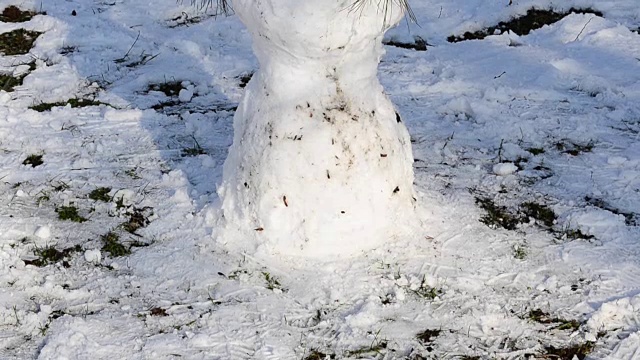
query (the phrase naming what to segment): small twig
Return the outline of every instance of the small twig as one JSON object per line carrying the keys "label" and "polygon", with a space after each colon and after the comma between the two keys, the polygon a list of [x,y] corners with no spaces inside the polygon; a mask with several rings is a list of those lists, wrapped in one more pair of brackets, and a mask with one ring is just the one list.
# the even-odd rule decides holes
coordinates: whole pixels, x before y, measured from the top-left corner
{"label": "small twig", "polygon": [[21,325],[21,322],[18,316],[17,306],[15,305],[13,306],[14,314],[16,319],[16,323],[17,325]]}
{"label": "small twig", "polygon": [[372,342],[370,346],[370,349],[373,349],[375,343],[381,331],[381,327],[376,333]]}
{"label": "small twig", "polygon": [[447,146],[449,142],[453,140],[455,133],[454,131],[448,138],[446,138],[445,142],[441,150],[444,150]]}
{"label": "small twig", "polygon": [[519,140],[519,144],[522,144],[524,141],[524,133],[521,126],[520,128],[519,126],[519,129],[521,133],[521,138]]}
{"label": "small twig", "polygon": [[138,41],[140,36],[140,32],[139,30],[136,38],[131,46],[125,54],[121,59],[115,60],[123,63],[128,56],[131,51]]}
{"label": "small twig", "polygon": [[594,16],[588,20],[579,33],[574,40],[574,42],[579,40],[580,34],[581,36],[583,32],[591,21],[596,17]]}
{"label": "small twig", "polygon": [[392,16],[391,12],[394,5],[401,7],[410,21],[416,24],[418,23],[416,16],[409,4],[407,0],[382,0],[374,4],[374,0],[354,0],[352,5],[348,6],[347,8],[349,12],[354,12],[358,11],[362,13],[367,5],[377,6],[379,10],[383,11],[384,15],[384,26],[388,26],[387,21]]}
{"label": "small twig", "polygon": [[[229,0],[215,0],[215,9],[216,15],[230,15],[234,13]],[[206,11],[210,8],[214,8],[214,0],[191,0],[191,5],[197,7],[199,11]],[[182,3],[182,1],[179,2]]]}

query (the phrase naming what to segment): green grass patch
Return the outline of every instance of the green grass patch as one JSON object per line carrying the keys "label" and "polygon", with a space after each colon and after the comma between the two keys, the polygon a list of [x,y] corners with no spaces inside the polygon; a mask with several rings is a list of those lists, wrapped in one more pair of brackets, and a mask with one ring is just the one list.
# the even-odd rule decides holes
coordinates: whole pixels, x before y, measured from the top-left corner
{"label": "green grass patch", "polygon": [[12,31],[0,34],[0,52],[7,56],[12,55],[21,55],[29,53],[35,41],[41,33],[34,31],[30,31],[23,29],[17,29]]}
{"label": "green grass patch", "polygon": [[529,312],[527,318],[531,321],[536,322],[542,324],[546,324],[555,325],[550,329],[565,330],[574,331],[578,330],[581,324],[576,320],[568,320],[551,316],[549,313],[545,312],[540,309],[534,309]]}
{"label": "green grass patch", "polygon": [[522,260],[526,259],[526,258],[528,254],[527,247],[523,245],[515,245],[513,248],[513,255],[515,259]]}
{"label": "green grass patch", "polygon": [[125,246],[121,243],[118,235],[114,232],[110,232],[101,236],[103,244],[101,251],[108,253],[111,257],[117,257],[129,255],[131,254],[131,250]]}
{"label": "green grass patch", "polygon": [[30,109],[40,112],[50,111],[53,107],[61,107],[69,105],[71,108],[75,108],[95,106],[105,105],[110,106],[109,104],[104,103],[97,101],[86,99],[81,99],[73,98],[66,101],[61,102],[47,103],[43,103],[31,106]]}
{"label": "green grass patch", "polygon": [[207,154],[207,152],[203,149],[199,147],[194,147],[190,148],[186,148],[182,150],[182,157],[192,157],[200,155]]}
{"label": "green grass patch", "polygon": [[37,197],[36,200],[38,206],[40,206],[42,203],[50,201],[50,194],[46,191],[42,190],[44,191],[39,192]]}
{"label": "green grass patch", "polygon": [[561,240],[566,240],[570,241],[579,240],[591,240],[595,239],[595,236],[591,235],[584,234],[581,230],[577,229],[566,229],[558,233],[557,237]]}
{"label": "green grass patch", "polygon": [[552,317],[551,317],[549,313],[545,312],[540,309],[534,309],[529,311],[528,315],[528,319],[535,322],[545,324],[553,323],[554,322]]}
{"label": "green grass patch", "polygon": [[109,195],[110,190],[111,192],[111,188],[104,187],[100,187],[95,189],[89,193],[89,199],[96,201],[108,202],[111,201],[111,197]]}
{"label": "green grass patch", "polygon": [[207,154],[207,153],[200,145],[197,140],[193,136],[194,144],[192,147],[186,148],[182,150],[182,157],[191,157],[200,155]]}
{"label": "green grass patch", "polygon": [[53,187],[53,190],[56,192],[62,192],[67,190],[71,187],[68,184],[63,181],[59,181],[58,184]]}
{"label": "green grass patch", "polygon": [[146,208],[139,209],[134,207],[129,214],[129,219],[121,225],[122,229],[132,234],[136,235],[137,230],[146,227],[150,222],[147,217],[144,213]]}
{"label": "green grass patch", "polygon": [[278,290],[285,291],[287,290],[283,289],[279,279],[273,276],[270,273],[266,272],[261,273],[264,277],[266,284],[266,288],[272,290]]}
{"label": "green grass patch", "polygon": [[411,291],[416,295],[421,298],[432,301],[436,299],[439,295],[444,294],[442,290],[428,285],[426,279],[426,275],[424,275],[420,285],[417,289]]}
{"label": "green grass patch", "polygon": [[2,90],[8,92],[12,92],[16,86],[19,86],[23,84],[23,81],[27,74],[24,74],[20,76],[16,77],[6,74],[0,74],[0,90]]}
{"label": "green grass patch", "polygon": [[551,228],[557,218],[556,214],[551,210],[548,206],[539,204],[534,202],[526,202],[520,205],[520,209],[524,215],[535,219],[539,222],[543,224],[547,227]]}
{"label": "green grass patch", "polygon": [[327,354],[315,349],[312,349],[308,354],[302,355],[304,356],[303,360],[320,360],[333,359],[337,359],[337,356],[334,354]]}
{"label": "green grass patch", "polygon": [[12,5],[5,8],[0,16],[0,21],[7,23],[14,23],[25,22],[30,20],[39,13],[32,11],[26,10],[22,10],[15,6]]}
{"label": "green grass patch", "polygon": [[462,35],[458,36],[453,35],[448,37],[447,40],[453,43],[468,40],[476,40],[483,39],[490,35],[499,34],[509,31],[521,36],[529,34],[532,31],[554,23],[573,13],[584,14],[593,14],[602,17],[602,13],[596,10],[589,8],[572,8],[567,11],[557,12],[553,10],[545,9],[537,9],[533,8],[528,10],[526,14],[512,19],[508,21],[498,23],[498,25],[489,27],[475,32],[466,32]]}
{"label": "green grass patch", "polygon": [[421,332],[416,335],[417,340],[424,345],[427,345],[432,343],[435,339],[437,337],[440,335],[441,331],[440,329],[428,329]]}
{"label": "green grass patch", "polygon": [[545,149],[541,148],[537,148],[531,147],[532,148],[528,148],[525,150],[535,156],[538,155],[545,153]]}
{"label": "green grass patch", "polygon": [[408,49],[418,51],[427,51],[427,46],[431,46],[420,36],[414,36],[414,41],[413,43],[397,41],[398,40],[386,40],[382,43],[387,46],[391,46],[400,48],[404,49]]}
{"label": "green grass patch", "polygon": [[134,180],[138,180],[142,178],[141,177],[137,172],[138,168],[137,167],[135,168],[129,169],[124,172],[124,173],[132,179]]}
{"label": "green grass patch", "polygon": [[581,324],[576,320],[571,320],[557,319],[560,323],[553,329],[561,330],[565,330],[574,331],[578,330]]}
{"label": "green grass patch", "polygon": [[247,270],[245,269],[237,269],[233,271],[232,271],[228,277],[228,279],[235,280],[239,280],[241,275],[247,275],[249,274]]}
{"label": "green grass patch", "polygon": [[555,146],[557,150],[572,156],[577,156],[583,153],[587,153],[592,152],[595,144],[591,141],[585,144],[582,144],[570,141],[564,140],[556,142]]}
{"label": "green grass patch", "polygon": [[[548,231],[554,232],[552,228],[557,218],[557,216],[552,209],[545,205],[530,201],[520,204],[517,209],[511,209],[504,206],[499,206],[491,198],[476,196],[475,203],[487,213],[478,220],[493,229],[502,228],[509,230],[516,230],[519,224],[528,222],[530,218],[535,219],[539,225],[543,226]],[[522,258],[522,256],[526,256],[525,249],[519,247],[515,249],[515,258]]]}
{"label": "green grass patch", "polygon": [[66,221],[66,220],[79,223],[87,222],[87,219],[83,217],[78,214],[78,209],[74,206],[62,206],[55,209],[58,214],[58,218],[61,220]]}
{"label": "green grass patch", "polygon": [[[34,260],[28,260],[24,261],[26,265],[33,265],[38,267],[42,267],[50,264],[54,264],[64,260],[69,257],[73,254],[82,251],[82,247],[79,245],[61,250],[57,250],[55,247],[51,246],[44,248],[35,250],[35,254],[38,258]],[[62,263],[65,267],[69,267],[67,262],[66,264]]]}
{"label": "green grass patch", "polygon": [[347,351],[346,356],[349,357],[353,357],[360,358],[360,356],[371,354],[380,354],[388,347],[388,341],[382,340],[368,347],[365,347],[351,351]]}
{"label": "green grass patch", "polygon": [[166,96],[171,97],[178,96],[180,91],[183,90],[182,81],[166,81],[168,82],[153,84],[149,84],[147,91],[158,91],[164,93]]}
{"label": "green grass patch", "polygon": [[519,224],[524,221],[523,217],[519,214],[512,212],[504,206],[496,205],[492,199],[484,197],[476,197],[474,202],[487,212],[480,219],[481,222],[494,229],[499,228],[503,228],[509,230],[515,230]]}
{"label": "green grass patch", "polygon": [[572,345],[570,346],[559,348],[552,346],[545,347],[545,351],[543,355],[547,358],[551,358],[561,360],[573,360],[575,357],[579,360],[583,360],[593,351],[595,344],[592,342],[584,342],[586,343]]}
{"label": "green grass patch", "polygon": [[34,168],[43,164],[44,163],[42,154],[32,154],[27,157],[22,163],[22,164],[27,166],[30,165]]}
{"label": "green grass patch", "polygon": [[[388,340],[384,339],[379,340],[378,337],[381,330],[378,330],[371,344],[367,346],[354,350],[348,351],[345,353],[346,357],[351,357],[360,358],[366,355],[372,354],[381,355],[383,351],[387,349],[388,345]],[[374,335],[370,331],[369,334]]]}

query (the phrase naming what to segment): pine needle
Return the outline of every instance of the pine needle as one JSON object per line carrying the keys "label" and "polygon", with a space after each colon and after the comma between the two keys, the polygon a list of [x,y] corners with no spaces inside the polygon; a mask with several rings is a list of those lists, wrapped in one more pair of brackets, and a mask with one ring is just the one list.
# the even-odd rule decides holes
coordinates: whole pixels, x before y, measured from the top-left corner
{"label": "pine needle", "polygon": [[355,11],[362,12],[365,6],[369,5],[373,2],[377,2],[376,7],[384,12],[384,22],[386,26],[387,22],[392,17],[392,8],[394,4],[402,8],[411,22],[417,23],[417,19],[407,0],[355,0],[353,4],[349,8],[349,10],[355,12]]}
{"label": "pine needle", "polygon": [[[407,0],[354,0],[354,3],[349,8],[350,11],[357,11],[362,12],[365,6],[373,2],[377,2],[376,6],[382,11],[384,12],[384,23],[387,24],[392,15],[392,8],[394,4],[400,7],[406,14],[409,20],[414,23],[417,23],[417,19]],[[200,10],[204,9],[205,11],[211,8],[215,8],[216,13],[228,15],[232,14],[233,10],[229,0],[191,0],[192,6],[197,6]]]}
{"label": "pine needle", "polygon": [[216,13],[219,14],[229,15],[233,13],[233,9],[231,7],[229,0],[215,0],[215,6],[214,4],[214,0],[191,0],[191,5],[196,6],[201,10],[207,10],[211,8],[215,8]]}

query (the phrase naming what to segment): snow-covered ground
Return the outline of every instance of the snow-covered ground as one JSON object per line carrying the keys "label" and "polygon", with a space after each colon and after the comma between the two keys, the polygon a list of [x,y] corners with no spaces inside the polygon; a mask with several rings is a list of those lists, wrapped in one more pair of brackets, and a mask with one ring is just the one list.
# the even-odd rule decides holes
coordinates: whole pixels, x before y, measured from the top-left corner
{"label": "snow-covered ground", "polygon": [[[10,5],[47,12],[23,23],[0,23],[1,34],[20,28],[42,32],[29,54],[0,56],[1,73],[28,76],[12,92],[0,91],[0,359],[297,359],[332,358],[485,359],[554,358],[554,349],[591,348],[589,359],[640,359],[640,102],[640,6],[636,0],[569,0],[557,10],[589,6],[605,15],[575,14],[526,35],[502,34],[481,40],[447,43],[447,37],[481,29],[523,14],[533,6],[548,8],[550,0],[440,0],[411,2],[420,26],[403,23],[386,35],[388,41],[411,41],[417,34],[429,44],[427,52],[388,46],[378,75],[412,135],[418,198],[427,230],[348,260],[264,259],[218,246],[214,240],[219,215],[216,188],[232,135],[232,118],[247,79],[257,66],[246,31],[236,17],[218,16],[172,0],[54,1],[0,0],[0,10]],[[77,98],[94,100],[95,106],[59,107],[40,112],[29,107]],[[508,230],[497,225],[510,214],[515,217]]]}

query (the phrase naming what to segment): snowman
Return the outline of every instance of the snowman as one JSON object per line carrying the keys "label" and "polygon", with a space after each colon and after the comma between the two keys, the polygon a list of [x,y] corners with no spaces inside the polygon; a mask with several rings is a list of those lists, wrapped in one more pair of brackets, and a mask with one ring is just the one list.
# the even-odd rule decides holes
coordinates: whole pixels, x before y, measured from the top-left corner
{"label": "snowman", "polygon": [[378,64],[384,52],[382,42],[383,34],[403,18],[405,9],[395,1],[343,0],[232,0],[233,9],[250,32],[259,67],[249,83],[234,118],[234,139],[223,168],[223,179],[217,190],[221,200],[223,223],[216,238],[227,246],[265,255],[322,256],[352,256],[390,241],[415,220],[412,155],[408,131],[377,79]]}

